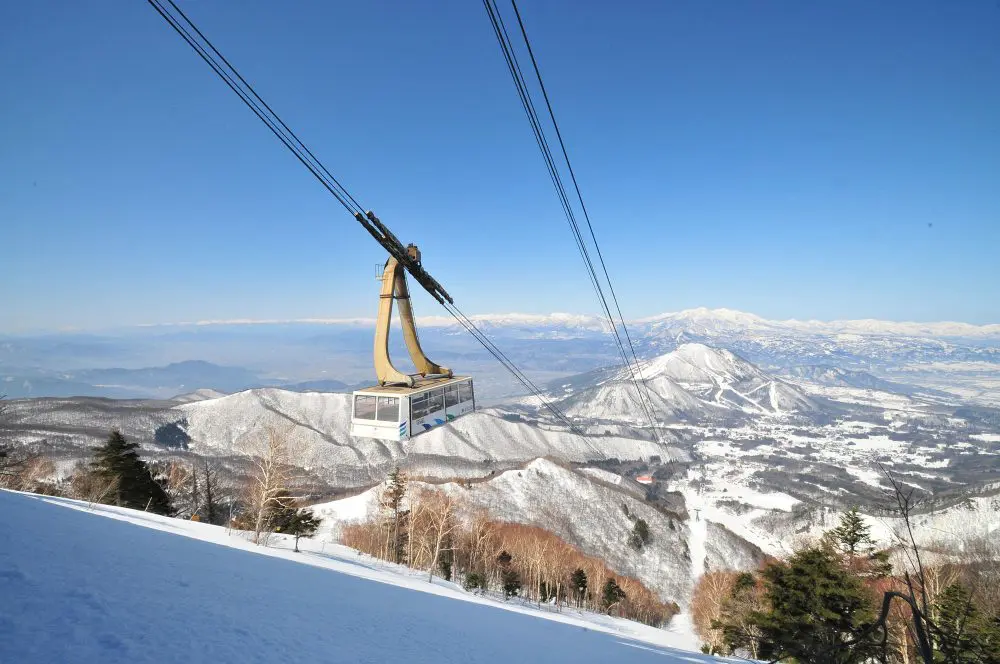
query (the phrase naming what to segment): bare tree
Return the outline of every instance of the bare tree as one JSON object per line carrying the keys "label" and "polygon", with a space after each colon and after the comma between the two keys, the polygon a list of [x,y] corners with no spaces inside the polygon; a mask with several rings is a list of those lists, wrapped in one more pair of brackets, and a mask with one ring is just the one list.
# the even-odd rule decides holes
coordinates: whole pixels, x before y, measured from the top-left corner
{"label": "bare tree", "polygon": [[70,495],[74,498],[85,501],[90,505],[97,503],[105,503],[118,489],[118,479],[114,477],[105,478],[96,473],[91,472],[90,468],[85,463],[79,462],[70,478]]}
{"label": "bare tree", "polygon": [[189,464],[181,461],[172,461],[164,468],[159,469],[166,478],[166,489],[177,512],[179,518],[194,518],[198,515],[200,506],[200,495],[198,478],[193,464]]}
{"label": "bare tree", "polygon": [[200,468],[202,478],[201,482],[203,503],[202,510],[205,520],[212,524],[218,524],[222,516],[220,508],[221,489],[218,470],[208,459],[203,459]]}
{"label": "bare tree", "polygon": [[281,501],[296,499],[289,495],[289,486],[296,477],[295,469],[291,462],[292,457],[289,443],[286,435],[268,427],[264,437],[245,444],[244,449],[250,454],[251,470],[244,492],[253,534],[252,541],[256,544],[266,543],[269,515],[275,509],[281,507]]}
{"label": "bare tree", "polygon": [[728,571],[709,571],[702,575],[694,589],[691,601],[691,613],[692,621],[695,631],[707,644],[711,653],[721,652],[724,647],[723,632],[715,626],[721,618],[726,602],[731,596],[734,584],[739,573]]}
{"label": "bare tree", "polygon": [[24,445],[15,445],[10,440],[9,431],[9,405],[5,400],[5,396],[0,394],[0,487],[22,490],[29,489],[26,485],[25,474],[41,457],[41,453]]}
{"label": "bare tree", "polygon": [[458,500],[453,494],[442,491],[433,491],[425,493],[421,502],[427,502],[427,518],[429,523],[433,553],[428,567],[429,581],[433,581],[434,571],[438,564],[445,544],[459,525],[456,515],[458,508]]}

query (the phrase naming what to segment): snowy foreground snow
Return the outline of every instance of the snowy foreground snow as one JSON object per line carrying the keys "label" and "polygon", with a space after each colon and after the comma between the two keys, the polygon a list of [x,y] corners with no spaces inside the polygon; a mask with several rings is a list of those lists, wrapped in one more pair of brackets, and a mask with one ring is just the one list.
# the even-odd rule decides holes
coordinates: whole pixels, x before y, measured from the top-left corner
{"label": "snowy foreground snow", "polygon": [[406,662],[410,664],[450,662],[653,662],[662,663],[723,661],[693,652],[697,644],[689,631],[660,630],[623,620],[571,611],[556,613],[471,595],[451,584],[377,561],[341,546],[303,540],[305,553],[294,554],[285,539],[268,548],[256,547],[223,528],[122,509],[0,490],[0,662],[27,664],[55,662],[241,662]]}

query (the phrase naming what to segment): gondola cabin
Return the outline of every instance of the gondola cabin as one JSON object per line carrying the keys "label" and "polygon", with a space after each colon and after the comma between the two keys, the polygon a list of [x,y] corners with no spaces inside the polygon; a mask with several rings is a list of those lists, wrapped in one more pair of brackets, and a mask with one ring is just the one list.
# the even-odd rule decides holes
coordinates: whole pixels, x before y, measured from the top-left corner
{"label": "gondola cabin", "polygon": [[472,376],[435,376],[415,378],[413,386],[397,385],[374,386],[354,392],[351,423],[351,435],[395,441],[405,440],[455,419],[474,410],[475,400]]}
{"label": "gondola cabin", "polygon": [[[468,376],[454,376],[452,370],[428,359],[419,342],[406,277],[407,270],[440,302],[452,302],[451,297],[422,269],[419,249],[411,244],[404,248],[372,212],[356,216],[390,252],[381,279],[381,288],[374,343],[374,363],[377,385],[353,392],[351,435],[393,441],[405,440],[473,411],[475,404],[472,378]],[[407,350],[417,372],[413,374],[403,373],[394,367],[389,356],[388,342],[394,301],[399,303],[400,323]]]}

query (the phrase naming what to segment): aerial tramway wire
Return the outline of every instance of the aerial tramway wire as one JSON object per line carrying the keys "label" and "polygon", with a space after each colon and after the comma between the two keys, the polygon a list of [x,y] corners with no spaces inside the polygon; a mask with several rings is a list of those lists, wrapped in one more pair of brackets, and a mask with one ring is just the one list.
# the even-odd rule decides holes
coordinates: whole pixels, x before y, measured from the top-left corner
{"label": "aerial tramway wire", "polygon": [[641,370],[641,366],[623,315],[599,244],[573,168],[560,130],[529,39],[515,0],[511,0],[518,24],[530,58],[565,161],[591,237],[613,301],[637,371],[644,385],[648,387],[646,379]]}
{"label": "aerial tramway wire", "polygon": [[[658,441],[659,437],[652,411],[648,388],[619,304],[577,181],[535,58],[531,49],[521,17],[513,0],[512,4],[549,112],[551,119],[592,239],[597,250],[600,263],[631,352],[631,361],[618,330],[618,323],[611,312],[581,231],[537,112],[508,32],[494,0],[482,0],[485,7],[511,76],[553,184],[588,274],[608,321],[625,368],[635,388],[640,405],[648,421],[654,438]],[[636,374],[642,379],[645,390],[639,386]]]}
{"label": "aerial tramway wire", "polygon": [[[180,21],[166,10],[159,0],[147,0],[150,4],[259,118],[351,214],[364,213],[364,209],[282,120],[235,68],[172,0],[165,0],[204,42],[203,46]],[[225,68],[209,53],[208,48],[224,63]]]}
{"label": "aerial tramway wire", "polygon": [[[300,161],[352,216],[365,216],[365,209],[332,174],[210,41],[172,0],[165,0],[180,16],[184,23],[167,10],[160,0],[146,0],[160,15],[240,98],[244,103]],[[557,406],[546,399],[542,391],[474,322],[449,300],[444,300],[431,293],[453,317],[559,421],[577,435],[586,436]],[[195,38],[195,34],[203,41],[204,45]]]}
{"label": "aerial tramway wire", "polygon": [[[561,204],[592,284],[604,311],[624,364],[631,373],[631,364],[628,359],[614,320],[600,286],[599,281],[584,240],[576,221],[575,215],[550,149],[525,81],[502,17],[494,4],[487,0],[483,0],[503,53],[534,135]],[[636,383],[637,396],[652,427],[653,421],[642,392]]]}

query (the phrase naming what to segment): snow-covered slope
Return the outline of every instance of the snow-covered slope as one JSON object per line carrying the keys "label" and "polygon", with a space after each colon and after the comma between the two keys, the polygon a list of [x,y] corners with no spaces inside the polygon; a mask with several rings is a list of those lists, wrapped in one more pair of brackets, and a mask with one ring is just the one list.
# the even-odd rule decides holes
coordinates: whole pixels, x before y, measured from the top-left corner
{"label": "snow-covered slope", "polygon": [[714,409],[668,379],[661,377],[637,384],[645,396],[642,402],[636,386],[631,380],[618,377],[576,393],[561,402],[560,407],[566,415],[571,417],[637,424],[645,424],[649,421],[644,407],[650,407],[656,421],[669,422],[698,419]]}
{"label": "snow-covered slope", "polygon": [[[760,551],[719,525],[703,519],[697,523],[690,521],[687,514],[658,509],[643,500],[626,481],[612,473],[595,469],[572,470],[546,459],[536,459],[522,469],[507,471],[485,482],[466,485],[449,483],[437,487],[458,495],[464,504],[485,508],[498,519],[541,527],[552,532],[589,555],[598,557],[618,573],[637,578],[666,601],[675,601],[686,607],[695,581],[704,569],[706,556],[712,569],[753,569],[760,560]],[[377,506],[376,494],[381,489],[377,487],[361,495],[315,506],[317,513],[351,521],[364,520]],[[639,552],[629,546],[628,539],[637,518],[645,519],[652,535],[650,543]],[[691,564],[696,548],[700,551],[697,568]]]}
{"label": "snow-covered slope", "polygon": [[697,643],[690,633],[678,633],[613,618],[570,611],[555,613],[467,594],[450,582],[427,583],[426,577],[370,560],[347,548],[307,541],[304,553],[294,555],[280,538],[276,548],[253,547],[237,534],[229,537],[224,528],[166,518],[135,511],[13,493],[0,490],[0,595],[7,610],[0,614],[0,661],[22,664],[49,662],[156,663],[386,662],[467,663],[552,662],[554,655],[576,662],[707,662],[720,660],[691,652]]}
{"label": "snow-covered slope", "polygon": [[358,486],[380,482],[395,463],[425,476],[446,478],[483,476],[493,469],[515,466],[541,456],[553,456],[567,461],[580,462],[613,458],[623,459],[680,458],[680,451],[668,446],[671,437],[664,435],[661,443],[618,435],[582,436],[563,429],[509,419],[496,409],[483,409],[402,443],[352,437],[349,433],[350,395],[335,393],[296,393],[270,387],[177,406],[183,416],[192,451],[219,456],[248,454],[261,447],[266,437],[274,433],[285,437],[294,448],[294,456],[300,464],[342,486]]}
{"label": "snow-covered slope", "polygon": [[635,383],[630,369],[605,369],[560,380],[552,386],[555,391],[569,394],[559,403],[562,410],[571,417],[602,422],[617,422],[638,425],[648,423],[647,407],[651,409],[653,418],[659,423],[693,422],[714,420],[735,412],[758,415],[817,412],[818,404],[798,388],[763,371],[729,351],[695,343],[686,343],[671,352],[641,362]]}
{"label": "snow-covered slope", "polygon": [[680,346],[674,351],[646,362],[639,370],[646,379],[666,378],[709,401],[720,405],[767,412],[812,411],[817,409],[816,404],[798,389],[768,374],[727,350],[714,348],[699,343],[688,343]]}
{"label": "snow-covered slope", "polygon": [[206,388],[202,388],[191,392],[178,395],[169,400],[179,403],[189,403],[218,398],[225,396],[227,394],[217,390]]}
{"label": "snow-covered slope", "polygon": [[645,325],[662,330],[682,329],[690,333],[710,336],[733,331],[748,331],[758,333],[795,331],[801,333],[818,334],[897,335],[901,336],[926,337],[1000,338],[1000,324],[979,325],[957,322],[941,322],[925,323],[886,321],[869,319],[824,321],[768,320],[752,314],[728,309],[709,309],[703,307],[671,313],[666,313],[634,321],[638,325]]}
{"label": "snow-covered slope", "polygon": [[[599,557],[618,573],[639,578],[664,599],[685,603],[691,591],[690,561],[688,557],[688,528],[683,515],[665,514],[625,492],[606,486],[585,475],[565,468],[545,459],[537,459],[523,469],[508,471],[489,481],[464,489],[455,485],[449,488],[473,504],[485,507],[501,519],[534,525],[547,529],[589,554]],[[628,546],[628,538],[634,526],[633,518],[642,518],[650,525],[652,542],[639,553]]]}

